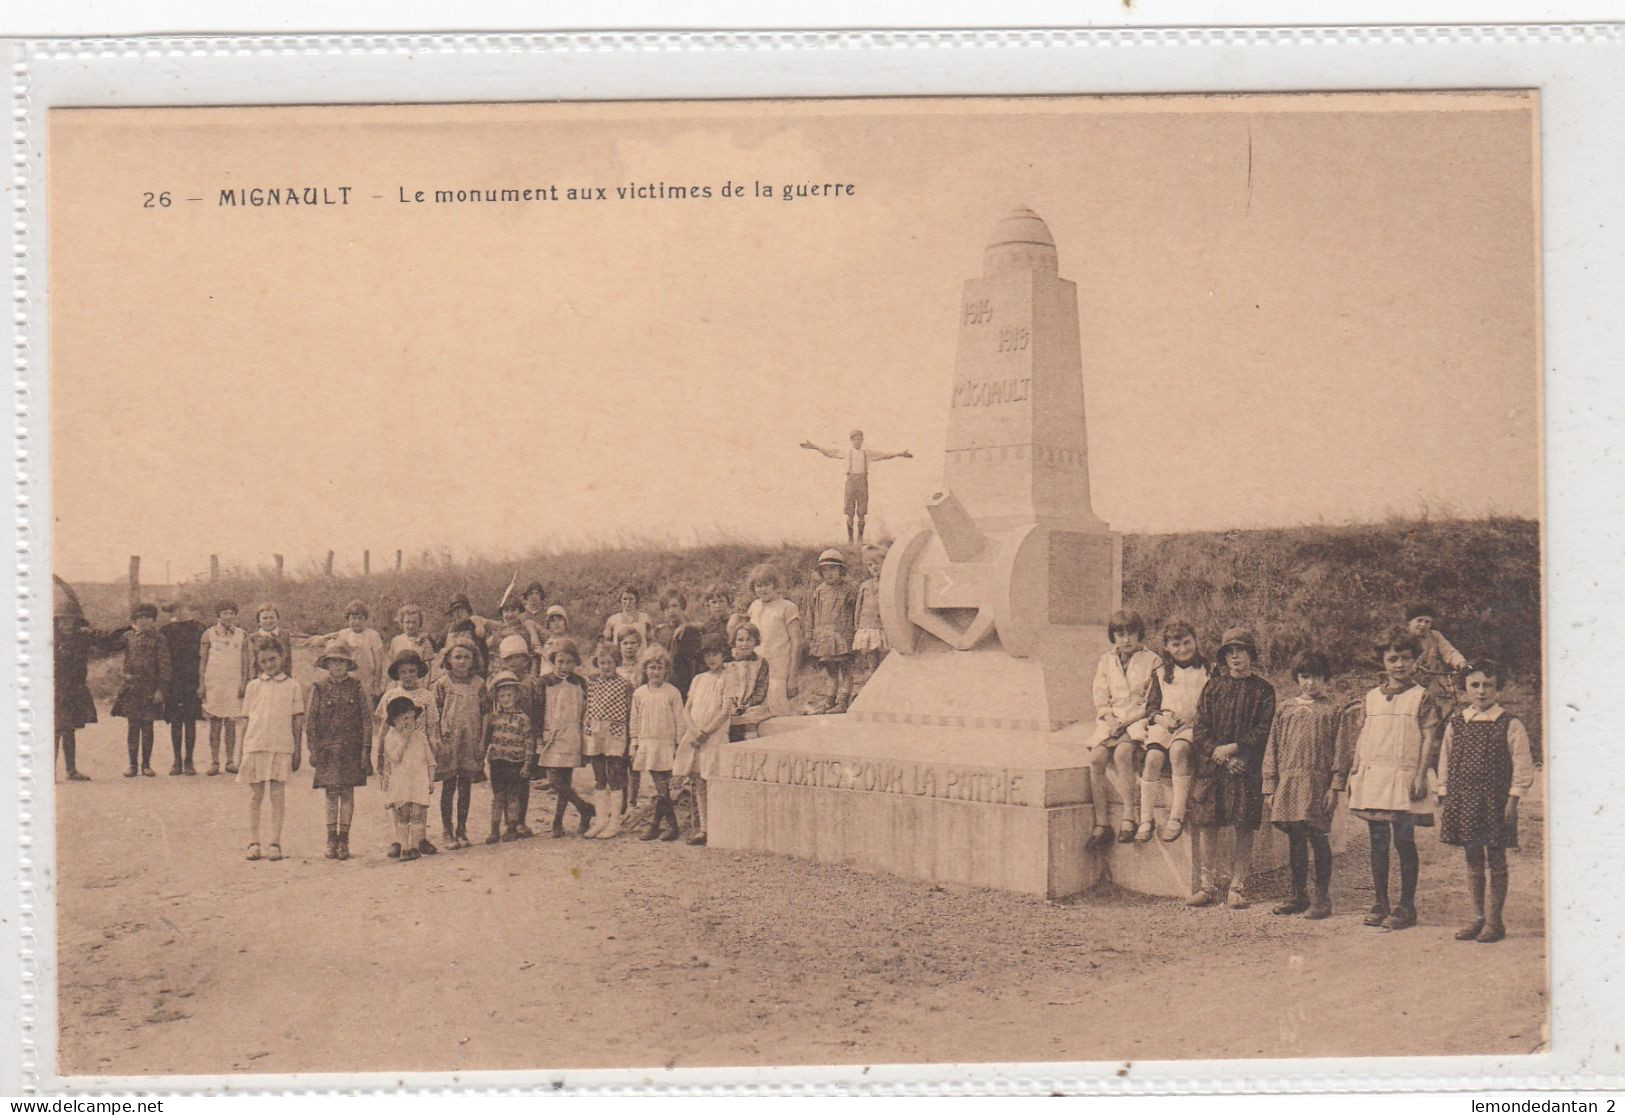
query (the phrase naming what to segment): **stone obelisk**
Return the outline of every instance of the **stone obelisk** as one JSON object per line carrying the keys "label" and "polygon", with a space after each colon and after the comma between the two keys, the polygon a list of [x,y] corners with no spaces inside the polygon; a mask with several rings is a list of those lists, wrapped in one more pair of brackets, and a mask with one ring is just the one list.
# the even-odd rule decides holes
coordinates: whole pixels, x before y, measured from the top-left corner
{"label": "stone obelisk", "polygon": [[1090,681],[1095,662],[1107,647],[1105,624],[1120,600],[1121,543],[1091,508],[1076,284],[1059,276],[1057,247],[1044,222],[1028,209],[1017,209],[999,223],[983,258],[983,274],[966,282],[959,310],[957,359],[949,399],[943,485],[928,504],[931,526],[898,538],[881,577],[881,609],[890,641],[898,653],[888,658],[851,708],[854,719],[1051,731],[1093,716]]}
{"label": "stone obelisk", "polygon": [[[1105,623],[1121,599],[1121,545],[1091,508],[1076,287],[1059,276],[1057,247],[1042,219],[1020,208],[1000,222],[984,256],[983,273],[965,283],[949,406],[943,485],[927,503],[928,522],[894,542],[880,576],[881,615],[894,649],[845,715],[767,720],[759,738],[726,747],[710,789],[709,836],[712,846],[762,850],[834,863],[850,863],[920,879],[994,887],[1051,897],[1077,894],[1106,874],[1126,889],[1181,897],[1191,890],[1190,840],[1084,847],[1094,818],[1085,745],[1093,725],[1092,677],[1108,645]],[[1284,861],[1284,843],[1262,836],[1254,849],[1255,870]],[[1113,787],[1107,824],[1116,821],[1124,787]]]}

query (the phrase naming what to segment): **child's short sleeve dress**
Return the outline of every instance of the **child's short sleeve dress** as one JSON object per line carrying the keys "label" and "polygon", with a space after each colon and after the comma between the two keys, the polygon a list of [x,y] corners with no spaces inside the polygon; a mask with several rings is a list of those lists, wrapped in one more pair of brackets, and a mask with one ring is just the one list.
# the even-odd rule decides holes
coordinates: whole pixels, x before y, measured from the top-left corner
{"label": "child's short sleeve dress", "polygon": [[593,675],[587,681],[586,729],[585,755],[625,756],[628,752],[630,707],[634,688],[617,672],[612,671]]}
{"label": "child's short sleeve dress", "polygon": [[788,687],[792,664],[791,659],[794,647],[790,626],[800,619],[799,608],[787,598],[779,597],[772,601],[757,600],[750,605],[749,618],[759,631],[762,639],[757,652],[770,665],[767,706],[775,716],[788,715],[791,710]]}
{"label": "child's short sleeve dress", "polygon": [[245,727],[243,735],[241,759],[237,781],[246,784],[289,781],[292,771],[292,758],[298,744],[293,729],[293,718],[306,712],[301,686],[285,673],[280,673],[273,678],[262,675],[249,682],[244,699]]}
{"label": "child's short sleeve dress", "polygon": [[435,779],[443,781],[453,775],[465,776],[472,781],[484,781],[483,728],[486,696],[483,679],[473,675],[466,681],[458,681],[449,674],[444,674],[434,682],[433,688],[438,708],[438,742],[435,757]]}
{"label": "child's short sleeve dress", "polygon": [[217,624],[211,626],[204,632],[202,643],[208,653],[206,669],[202,678],[204,715],[214,719],[231,719],[241,716],[241,700],[243,647],[247,632],[236,626],[224,628]]}
{"label": "child's short sleeve dress", "polygon": [[427,735],[419,726],[405,733],[392,726],[385,733],[383,744],[387,773],[381,780],[385,808],[390,809],[403,805],[429,805],[434,774],[434,764]]}
{"label": "child's short sleeve dress", "polygon": [[729,708],[726,673],[705,671],[695,676],[691,681],[686,708],[688,719],[696,731],[721,717],[720,726],[710,734],[699,736],[694,743],[680,743],[672,770],[675,778],[695,773],[707,780],[713,778],[720,763],[721,746],[728,737],[728,717],[724,714]]}

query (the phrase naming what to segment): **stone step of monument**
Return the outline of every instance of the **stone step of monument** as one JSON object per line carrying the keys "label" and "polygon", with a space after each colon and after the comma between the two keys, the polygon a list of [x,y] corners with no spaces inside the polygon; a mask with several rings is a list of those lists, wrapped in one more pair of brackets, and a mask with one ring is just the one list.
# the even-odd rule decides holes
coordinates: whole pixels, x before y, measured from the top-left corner
{"label": "stone step of monument", "polygon": [[[996,888],[1051,898],[1077,896],[1105,879],[1139,893],[1183,898],[1191,892],[1190,839],[1085,847],[1095,819],[1084,749],[1055,742],[1060,733],[994,732],[924,726],[853,723],[840,717],[797,717],[774,723],[757,739],[724,747],[709,795],[709,837],[714,847],[758,850],[894,873],[919,880]],[[1271,828],[1257,837],[1254,868],[1266,870],[1286,864],[1286,841]],[[1108,776],[1107,824],[1115,830],[1126,808],[1113,771]],[[1160,824],[1166,820],[1170,786],[1166,782],[1153,811]],[[1138,809],[1138,779],[1129,790]]]}

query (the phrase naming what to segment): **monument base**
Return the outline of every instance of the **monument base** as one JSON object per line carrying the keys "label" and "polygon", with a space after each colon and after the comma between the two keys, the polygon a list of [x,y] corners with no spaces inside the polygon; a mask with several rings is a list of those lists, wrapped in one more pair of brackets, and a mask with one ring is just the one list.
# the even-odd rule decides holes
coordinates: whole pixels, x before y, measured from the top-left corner
{"label": "monument base", "polygon": [[[840,715],[769,720],[760,739],[726,746],[718,775],[709,785],[708,841],[713,847],[763,851],[884,871],[915,879],[1001,889],[1053,899],[1075,896],[1103,880],[1145,894],[1184,898],[1194,888],[1189,837],[1084,849],[1095,820],[1085,750],[1087,724],[1052,733],[995,731],[929,725],[860,723]],[[1257,835],[1252,863],[1254,872],[1285,866],[1288,846],[1280,833],[1266,825]],[[1121,817],[1122,795],[1112,786],[1109,825]],[[1342,845],[1342,825],[1334,827],[1334,847]],[[1157,821],[1166,820],[1166,807],[1158,807]]]}

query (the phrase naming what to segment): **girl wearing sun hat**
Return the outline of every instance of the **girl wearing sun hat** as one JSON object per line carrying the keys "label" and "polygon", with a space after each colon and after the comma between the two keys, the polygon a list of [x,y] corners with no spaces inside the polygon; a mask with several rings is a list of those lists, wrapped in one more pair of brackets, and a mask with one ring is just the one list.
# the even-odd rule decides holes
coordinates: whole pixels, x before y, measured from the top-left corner
{"label": "girl wearing sun hat", "polygon": [[327,846],[326,859],[349,859],[348,837],[354,810],[354,789],[365,784],[373,772],[369,754],[368,699],[355,673],[356,661],[351,651],[341,640],[333,639],[315,663],[322,673],[312,685],[306,704],[305,731],[313,774],[313,788],[326,791]]}

